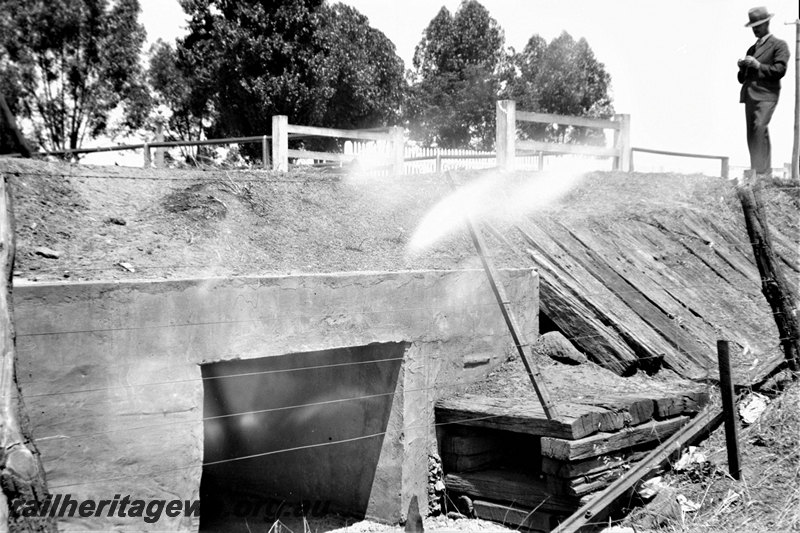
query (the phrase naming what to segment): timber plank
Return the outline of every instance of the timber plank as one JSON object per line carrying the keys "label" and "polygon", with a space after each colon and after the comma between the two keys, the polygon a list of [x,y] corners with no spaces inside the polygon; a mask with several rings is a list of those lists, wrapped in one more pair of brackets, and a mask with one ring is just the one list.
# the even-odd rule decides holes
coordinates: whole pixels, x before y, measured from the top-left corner
{"label": "timber plank", "polygon": [[569,250],[575,261],[604,284],[615,295],[640,317],[657,334],[664,338],[683,354],[683,358],[676,356],[673,350],[664,354],[671,367],[681,370],[688,366],[684,360],[688,358],[689,362],[702,368],[702,354],[706,350],[668,317],[666,313],[649,299],[634,285],[615,271],[599,254],[590,248],[572,231],[561,223],[553,223],[551,230],[562,247]]}
{"label": "timber plank", "polygon": [[603,455],[576,462],[565,462],[547,457],[542,457],[542,461],[541,465],[543,473],[565,479],[580,478],[578,477],[589,476],[607,471],[616,468],[629,465],[645,457],[649,452],[649,450],[640,450],[636,451],[626,450],[621,450],[611,455]]}
{"label": "timber plank", "polygon": [[493,451],[502,448],[503,438],[502,434],[491,432],[480,432],[473,430],[469,431],[457,427],[447,427],[447,432],[441,437],[440,448],[441,452],[459,455],[475,455]]}
{"label": "timber plank", "polygon": [[689,422],[689,417],[682,416],[664,421],[655,421],[614,433],[600,433],[577,440],[571,440],[549,437],[542,437],[541,442],[542,455],[564,461],[573,461],[607,454],[616,451],[649,442],[659,442],[665,439]]}
{"label": "timber plank", "polygon": [[580,506],[580,498],[559,495],[555,495],[548,489],[546,481],[539,479],[538,476],[507,470],[493,469],[466,473],[446,474],[445,483],[448,491],[466,494],[474,499],[514,502],[519,505],[547,512],[570,513]]}
{"label": "timber plank", "polygon": [[567,496],[579,497],[583,497],[604,488],[617,479],[626,473],[623,468],[619,467],[589,476],[584,476],[573,479],[566,479],[553,476],[545,476],[548,488],[555,493]]}
{"label": "timber plank", "polygon": [[[688,304],[678,299],[664,286],[670,284],[669,278],[676,269],[666,267],[659,259],[669,247],[673,234],[660,232],[657,227],[646,223],[632,222],[623,226],[616,224],[608,226],[590,222],[585,225],[575,225],[570,227],[586,245],[603,258],[606,264],[629,283],[665,314],[666,318],[702,345],[702,350],[692,356],[700,359],[698,366],[704,369],[710,364],[710,354],[714,353],[714,346],[706,338],[710,329],[706,321],[689,310],[696,308],[699,302],[689,300]],[[692,280],[682,280],[677,287],[693,286]],[[648,235],[643,237],[638,229],[644,230]],[[664,337],[669,338],[663,331],[659,330]]]}
{"label": "timber plank", "polygon": [[559,516],[510,504],[506,505],[482,500],[473,500],[473,506],[476,518],[496,522],[504,525],[522,529],[526,531],[548,533],[556,526]]}
{"label": "timber plank", "polygon": [[577,439],[591,434],[597,431],[598,421],[598,412],[581,406],[559,405],[560,419],[548,420],[538,401],[532,400],[521,401],[514,398],[491,398],[478,395],[466,394],[462,396],[442,399],[436,403],[436,415],[437,423],[457,424],[489,428],[535,435],[546,435],[570,439]]}
{"label": "timber plank", "polygon": [[[670,342],[642,316],[641,309],[635,309],[622,297],[637,292],[621,285],[615,292],[607,279],[592,266],[592,260],[581,259],[579,251],[586,248],[581,244],[576,244],[574,239],[560,224],[547,220],[538,220],[536,224],[525,224],[524,229],[530,245],[537,249],[536,262],[540,269],[540,284],[542,307],[546,314],[546,297],[544,288],[545,283],[553,283],[552,277],[558,278],[558,282],[567,283],[572,278],[571,290],[583,303],[592,316],[602,323],[610,326],[625,347],[626,351],[632,353],[636,363],[626,366],[635,368],[640,357],[646,364],[665,356],[670,358],[671,366],[682,375],[693,378],[704,377],[705,371],[678,353],[674,344]],[[575,342],[588,354],[596,357],[596,352],[584,342],[595,337],[587,332],[578,331],[574,335]],[[549,275],[542,267],[553,268],[545,263],[557,263],[563,268],[554,270]],[[572,243],[567,247],[563,242],[566,237]],[[547,315],[564,330],[563,324]],[[564,331],[569,337],[571,332]],[[602,330],[599,334],[608,334]]]}
{"label": "timber plank", "polygon": [[503,453],[499,450],[466,455],[444,452],[441,455],[443,464],[445,471],[452,472],[459,472],[471,470],[482,469],[497,463],[503,458]]}

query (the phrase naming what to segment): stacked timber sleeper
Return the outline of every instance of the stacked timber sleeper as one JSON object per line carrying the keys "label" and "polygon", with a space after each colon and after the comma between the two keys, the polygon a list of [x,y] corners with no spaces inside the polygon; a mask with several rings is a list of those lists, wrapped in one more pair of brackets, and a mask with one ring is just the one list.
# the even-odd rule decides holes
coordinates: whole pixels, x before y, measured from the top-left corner
{"label": "stacked timber sleeper", "polygon": [[[547,421],[536,402],[481,397],[469,394],[440,400],[436,405],[437,421],[447,423],[440,426],[438,436],[447,490],[446,508],[452,510],[454,506],[477,517],[532,531],[548,532],[630,468],[631,463],[640,459],[688,422],[708,400],[707,394],[699,391],[665,393],[663,388],[650,398],[634,398],[611,397],[592,406],[585,404],[560,404],[566,414],[561,422]],[[612,423],[610,413],[618,414],[625,423]],[[593,428],[586,419],[598,421]]]}

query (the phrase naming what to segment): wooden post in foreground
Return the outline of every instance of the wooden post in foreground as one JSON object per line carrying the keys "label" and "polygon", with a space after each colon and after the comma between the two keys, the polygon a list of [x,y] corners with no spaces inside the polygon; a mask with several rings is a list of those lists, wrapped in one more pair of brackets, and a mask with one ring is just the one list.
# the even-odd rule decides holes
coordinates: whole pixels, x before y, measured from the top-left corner
{"label": "wooden post in foreground", "polygon": [[729,470],[730,475],[737,480],[741,480],[741,473],[737,419],[731,370],[729,344],[728,340],[718,340],[717,345],[719,369],[719,381],[722,400]]}
{"label": "wooden post in foreground", "polygon": [[272,116],[272,166],[273,170],[286,172],[288,169],[288,116],[284,115]]}
{"label": "wooden post in foreground", "polygon": [[795,66],[795,97],[794,120],[794,129],[793,146],[791,168],[791,177],[794,181],[800,179],[800,18],[786,25],[795,25],[796,29]]}
{"label": "wooden post in foreground", "polygon": [[54,519],[35,516],[21,516],[19,512],[12,512],[10,505],[16,500],[32,503],[25,506],[42,505],[48,497],[45,478],[38,451],[29,437],[28,423],[16,377],[15,333],[13,323],[13,308],[11,296],[13,267],[15,248],[11,196],[5,176],[0,175],[0,271],[0,350],[0,419],[0,472],[2,486],[0,490],[0,531],[33,531],[42,532],[57,531]]}
{"label": "wooden post in foreground", "polygon": [[496,146],[495,146],[497,166],[502,170],[513,171],[515,166],[516,114],[516,104],[514,100],[501,100],[496,102]]}
{"label": "wooden post in foreground", "polygon": [[800,368],[800,329],[793,295],[779,267],[773,250],[767,222],[760,194],[760,183],[756,182],[753,186],[747,184],[737,187],[737,194],[742,205],[747,230],[761,279],[762,290],[772,310],[779,334],[780,342],[790,369],[796,374]]}

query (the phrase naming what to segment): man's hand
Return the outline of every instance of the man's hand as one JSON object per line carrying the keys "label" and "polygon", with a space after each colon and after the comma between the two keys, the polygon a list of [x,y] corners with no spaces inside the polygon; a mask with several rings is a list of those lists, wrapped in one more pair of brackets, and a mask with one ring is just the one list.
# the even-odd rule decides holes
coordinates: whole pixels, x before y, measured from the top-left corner
{"label": "man's hand", "polygon": [[760,65],[760,62],[753,57],[751,56],[747,56],[742,60],[741,60],[746,67],[751,68],[758,69]]}

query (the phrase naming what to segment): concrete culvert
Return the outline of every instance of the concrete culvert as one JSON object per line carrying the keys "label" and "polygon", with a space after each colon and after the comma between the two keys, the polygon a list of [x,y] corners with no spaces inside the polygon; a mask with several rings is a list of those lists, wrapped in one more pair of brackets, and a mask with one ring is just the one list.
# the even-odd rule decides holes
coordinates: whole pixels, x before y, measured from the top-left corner
{"label": "concrete culvert", "polygon": [[386,343],[247,360],[221,362],[204,365],[204,464],[201,485],[201,531],[230,531],[238,525],[271,524],[278,519],[285,523],[335,512],[364,519],[371,501],[383,495],[373,495],[373,486],[384,440],[393,438],[388,423],[406,347],[406,343]]}

